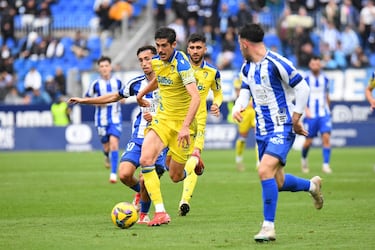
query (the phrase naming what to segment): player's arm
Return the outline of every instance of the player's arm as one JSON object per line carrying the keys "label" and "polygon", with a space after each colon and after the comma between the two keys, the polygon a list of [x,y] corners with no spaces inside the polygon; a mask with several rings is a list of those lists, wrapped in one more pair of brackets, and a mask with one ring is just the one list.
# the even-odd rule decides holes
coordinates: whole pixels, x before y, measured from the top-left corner
{"label": "player's arm", "polygon": [[243,118],[242,114],[241,113],[245,110],[249,103],[249,101],[251,97],[250,89],[244,88],[242,88],[239,93],[238,97],[235,102],[235,104],[232,110],[232,118],[237,122],[241,122]]}
{"label": "player's arm", "polygon": [[293,127],[295,133],[306,136],[308,135],[308,133],[303,127],[302,123],[300,119],[307,105],[308,98],[310,93],[310,89],[307,83],[303,78],[294,88],[296,97],[295,100],[295,106],[292,117]]}
{"label": "player's arm", "polygon": [[147,101],[143,99],[143,96],[147,94],[149,92],[151,92],[157,89],[158,88],[158,84],[157,83],[156,78],[153,78],[146,87],[145,87],[137,94],[136,98],[139,105],[139,106],[143,107],[147,107],[150,106],[150,103]]}
{"label": "player's arm", "polygon": [[374,89],[374,87],[370,85],[368,85],[365,91],[366,98],[370,104],[371,107],[374,111],[375,109],[375,98],[373,98],[372,93],[372,92]]}
{"label": "player's arm", "polygon": [[113,92],[115,93],[111,93],[104,95],[96,97],[86,97],[82,98],[78,97],[73,97],[68,100],[68,103],[73,104],[79,103],[82,104],[105,104],[119,101],[120,100],[124,97],[120,96],[118,92]]}
{"label": "player's arm", "polygon": [[187,91],[191,97],[190,103],[188,111],[178,135],[178,145],[184,147],[188,145],[190,145],[190,125],[193,121],[194,119],[200,104],[200,96],[196,85],[194,81],[190,83],[185,85],[185,87]]}
{"label": "player's arm", "polygon": [[216,115],[214,116],[219,116],[220,112],[220,107],[222,103],[223,99],[223,95],[221,85],[220,75],[218,73],[218,77],[216,77],[215,82],[215,86],[212,86],[211,89],[213,92],[213,97],[214,95],[212,106],[211,104],[210,110],[211,114]]}

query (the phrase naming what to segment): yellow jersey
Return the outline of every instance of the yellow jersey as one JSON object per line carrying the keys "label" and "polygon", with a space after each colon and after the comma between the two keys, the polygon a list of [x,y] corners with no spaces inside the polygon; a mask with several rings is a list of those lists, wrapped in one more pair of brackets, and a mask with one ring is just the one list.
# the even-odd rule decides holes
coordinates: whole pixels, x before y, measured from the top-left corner
{"label": "yellow jersey", "polygon": [[375,89],[375,71],[373,72],[368,84],[370,85],[368,86],[372,89]]}
{"label": "yellow jersey", "polygon": [[220,72],[213,66],[203,60],[201,66],[196,66],[192,65],[194,71],[194,75],[196,79],[197,86],[200,96],[201,102],[196,116],[197,118],[198,124],[205,124],[207,117],[207,104],[206,100],[210,89],[212,90],[214,99],[213,100],[214,105],[215,103],[219,108],[222,103],[223,99],[221,84],[221,79]]}
{"label": "yellow jersey", "polygon": [[191,97],[185,87],[185,85],[197,82],[196,81],[193,69],[186,55],[181,51],[175,50],[168,62],[162,61],[158,55],[152,59],[152,67],[155,73],[160,95],[160,101],[156,115],[156,118],[174,120],[184,120],[187,114],[190,105]]}

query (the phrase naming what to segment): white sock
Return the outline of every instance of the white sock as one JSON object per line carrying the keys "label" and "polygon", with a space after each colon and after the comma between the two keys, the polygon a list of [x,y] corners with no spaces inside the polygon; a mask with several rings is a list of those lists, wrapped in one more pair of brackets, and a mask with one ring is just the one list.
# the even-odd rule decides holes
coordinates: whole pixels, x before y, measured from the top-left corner
{"label": "white sock", "polygon": [[274,229],[274,222],[268,221],[264,221],[262,227],[265,227]]}
{"label": "white sock", "polygon": [[165,208],[163,203],[159,204],[156,204],[155,207],[155,211],[158,212],[165,212]]}
{"label": "white sock", "polygon": [[310,180],[310,185],[309,192],[313,192],[317,189],[316,188],[315,184],[311,181]]}

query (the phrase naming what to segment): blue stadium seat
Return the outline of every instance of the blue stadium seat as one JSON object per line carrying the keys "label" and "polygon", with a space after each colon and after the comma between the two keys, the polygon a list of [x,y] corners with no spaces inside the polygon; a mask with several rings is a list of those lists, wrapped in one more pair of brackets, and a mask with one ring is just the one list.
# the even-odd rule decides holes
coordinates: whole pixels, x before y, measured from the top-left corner
{"label": "blue stadium seat", "polygon": [[276,47],[278,52],[282,53],[282,48],[280,39],[279,38],[276,34],[269,33],[264,36],[264,42],[267,48]]}

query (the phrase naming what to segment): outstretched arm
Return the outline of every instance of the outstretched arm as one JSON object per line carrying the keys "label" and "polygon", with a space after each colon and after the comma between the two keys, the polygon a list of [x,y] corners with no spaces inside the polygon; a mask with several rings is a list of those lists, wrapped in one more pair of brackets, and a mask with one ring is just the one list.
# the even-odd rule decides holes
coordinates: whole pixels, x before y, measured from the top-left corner
{"label": "outstretched arm", "polygon": [[105,104],[115,102],[120,100],[121,98],[122,100],[122,96],[118,95],[120,94],[116,92],[112,93],[96,97],[91,97],[93,98],[87,97],[82,98],[78,97],[73,97],[68,100],[68,103],[73,104],[79,103],[82,104]]}
{"label": "outstretched arm", "polygon": [[146,87],[141,90],[137,95],[136,98],[139,105],[139,106],[143,107],[147,107],[150,106],[150,103],[147,101],[143,99],[143,96],[150,92],[151,92],[157,89],[158,88],[158,84],[157,83],[156,78],[153,78]]}

